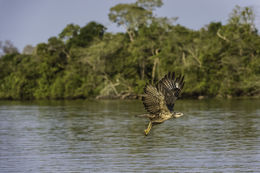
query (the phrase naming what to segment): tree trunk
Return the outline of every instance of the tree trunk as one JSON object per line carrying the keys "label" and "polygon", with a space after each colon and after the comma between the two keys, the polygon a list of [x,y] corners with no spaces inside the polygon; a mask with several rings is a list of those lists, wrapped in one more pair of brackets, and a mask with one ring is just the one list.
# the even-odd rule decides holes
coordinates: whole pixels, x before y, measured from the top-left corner
{"label": "tree trunk", "polygon": [[129,30],[127,30],[127,32],[129,36],[131,42],[135,41],[134,40],[134,35],[133,31]]}
{"label": "tree trunk", "polygon": [[[152,75],[152,84],[154,82],[156,71],[156,66],[159,71],[159,64],[160,60],[159,57],[156,57],[154,60],[153,64]],[[161,49],[156,49],[154,54],[157,55],[159,54],[159,50]]]}
{"label": "tree trunk", "polygon": [[156,70],[156,66],[158,69],[159,59],[158,57],[154,59],[153,67],[152,72],[152,83],[154,83]]}
{"label": "tree trunk", "polygon": [[184,66],[188,65],[187,64],[186,61],[185,52],[182,52],[182,57]]}
{"label": "tree trunk", "polygon": [[145,72],[145,62],[146,61],[142,60],[141,69],[141,80],[144,80]]}

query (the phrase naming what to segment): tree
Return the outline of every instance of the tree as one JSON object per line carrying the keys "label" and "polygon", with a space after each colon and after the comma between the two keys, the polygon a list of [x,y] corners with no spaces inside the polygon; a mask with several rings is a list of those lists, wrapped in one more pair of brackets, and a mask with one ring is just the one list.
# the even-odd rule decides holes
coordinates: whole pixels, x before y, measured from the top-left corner
{"label": "tree", "polygon": [[252,8],[248,7],[241,7],[237,5],[233,10],[228,21],[230,23],[228,24],[239,25],[249,25],[251,30],[253,31],[257,30],[256,29],[254,22],[255,18],[255,16]]}
{"label": "tree", "polygon": [[[200,96],[217,97],[246,96],[260,96],[260,37],[255,27],[253,11],[247,7],[236,7],[231,14],[227,24],[223,24],[219,22],[212,22],[199,30],[194,30],[172,23],[177,19],[161,18],[153,15],[153,10],[163,4],[160,0],[137,0],[136,3],[126,4],[119,4],[111,8],[110,17],[117,23],[126,27],[126,33],[108,33],[103,25],[95,22],[91,22],[82,27],[74,24],[67,25],[57,37],[50,37],[46,43],[38,43],[33,54],[31,45],[24,48],[23,54],[16,53],[10,43],[0,42],[0,49],[4,55],[0,59],[0,99],[67,99],[90,98],[129,98],[140,97],[143,92],[143,88],[148,79],[154,80],[159,79],[167,72],[174,71],[178,74],[185,74],[185,86],[183,92],[183,97],[196,97]],[[12,49],[3,49],[4,46]]]}
{"label": "tree", "polygon": [[162,0],[137,0],[136,5],[142,7],[147,10],[152,11],[154,11],[156,7],[161,7],[163,4]]}
{"label": "tree", "polygon": [[4,43],[0,41],[0,55],[3,54],[1,55],[10,54],[14,54],[19,53],[18,49],[16,48],[10,40],[6,40]]}
{"label": "tree", "polygon": [[[91,22],[90,22],[86,25],[85,26],[80,28],[80,29],[77,26],[73,25],[74,26],[70,25],[66,27],[68,28],[64,30],[60,35],[61,39],[62,37],[63,39],[65,34],[66,36],[70,35],[69,39],[67,42],[67,44],[69,48],[74,47],[86,47],[91,44],[91,42],[95,40],[96,39],[101,39],[103,36],[105,32],[106,28],[101,24],[100,24],[93,21]],[[75,34],[70,34],[73,33]],[[79,30],[78,32],[78,28]]]}
{"label": "tree", "polygon": [[130,40],[130,41],[134,41],[135,33],[141,25],[145,25],[149,24],[149,21],[152,17],[152,11],[148,10],[141,6],[138,5],[143,4],[145,4],[140,2],[140,3],[123,4],[119,4],[111,8],[110,7],[109,19],[113,22],[117,24],[119,26],[123,26],[126,30],[129,36]]}
{"label": "tree", "polygon": [[80,30],[80,26],[79,25],[69,24],[68,24],[59,35],[59,38],[63,40],[64,42],[68,42],[69,40],[78,36]]}
{"label": "tree", "polygon": [[34,47],[31,45],[26,45],[24,48],[22,53],[28,55],[30,55],[34,53],[35,47]]}

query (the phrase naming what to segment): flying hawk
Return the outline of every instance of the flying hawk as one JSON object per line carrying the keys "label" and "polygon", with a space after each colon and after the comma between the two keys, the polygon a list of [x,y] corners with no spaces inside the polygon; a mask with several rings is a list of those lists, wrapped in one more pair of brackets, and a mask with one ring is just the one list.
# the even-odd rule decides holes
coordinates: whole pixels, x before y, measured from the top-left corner
{"label": "flying hawk", "polygon": [[144,131],[147,136],[150,131],[153,125],[162,123],[165,121],[174,117],[177,118],[183,116],[183,113],[179,112],[174,112],[174,104],[178,97],[184,85],[184,76],[180,75],[179,76],[175,78],[175,74],[174,72],[170,72],[167,74],[154,86],[150,84],[146,84],[144,88],[144,92],[145,94],[142,99],[145,108],[149,114],[145,114],[145,117],[148,117],[150,120],[148,127]]}

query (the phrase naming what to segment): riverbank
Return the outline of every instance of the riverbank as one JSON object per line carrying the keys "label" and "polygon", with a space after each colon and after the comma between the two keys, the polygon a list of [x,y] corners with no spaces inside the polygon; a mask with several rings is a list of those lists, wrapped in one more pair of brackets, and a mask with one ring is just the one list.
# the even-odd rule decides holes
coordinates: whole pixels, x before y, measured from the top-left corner
{"label": "riverbank", "polygon": [[[143,94],[139,94],[127,93],[129,94],[115,95],[111,95],[92,97],[86,98],[80,97],[82,98],[51,98],[33,99],[22,99],[4,98],[0,98],[0,100],[5,101],[9,101],[7,100],[14,101],[28,101],[47,100],[54,100],[52,101],[59,100],[100,100],[141,100],[143,96]],[[192,96],[186,96],[181,95],[179,99],[186,100],[198,100],[217,99],[239,99],[243,99],[241,100],[248,99],[260,99],[260,95],[248,96],[230,96],[232,95],[223,96],[217,95],[219,96],[214,97],[202,95],[196,96],[198,95]]]}

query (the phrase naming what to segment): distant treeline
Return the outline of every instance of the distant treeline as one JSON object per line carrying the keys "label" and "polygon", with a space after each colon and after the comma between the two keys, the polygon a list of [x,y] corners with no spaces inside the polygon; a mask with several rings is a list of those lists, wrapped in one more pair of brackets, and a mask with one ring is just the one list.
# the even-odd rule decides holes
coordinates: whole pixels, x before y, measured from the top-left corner
{"label": "distant treeline", "polygon": [[185,84],[182,97],[221,97],[244,96],[260,96],[260,37],[254,24],[254,14],[251,8],[236,6],[229,16],[228,22],[224,25],[219,22],[213,22],[202,28],[195,31],[174,23],[176,19],[154,17],[153,10],[163,4],[161,0],[139,0],[135,3],[129,4],[118,4],[110,9],[109,20],[127,28],[125,33],[108,33],[103,25],[92,21],[83,27],[73,24],[68,24],[58,36],[49,38],[48,43],[40,43],[35,47],[27,46],[22,53],[7,51],[0,57],[0,99],[69,99],[105,97],[127,98],[142,95],[144,86],[147,81],[152,83],[160,78],[169,71],[185,74]]}

